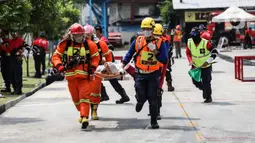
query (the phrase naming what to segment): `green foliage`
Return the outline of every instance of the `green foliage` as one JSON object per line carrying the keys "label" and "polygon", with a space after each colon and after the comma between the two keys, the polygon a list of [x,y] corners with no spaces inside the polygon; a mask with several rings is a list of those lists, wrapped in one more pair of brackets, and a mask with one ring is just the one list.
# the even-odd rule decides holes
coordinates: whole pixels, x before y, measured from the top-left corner
{"label": "green foliage", "polygon": [[160,8],[161,14],[162,17],[164,22],[167,23],[168,23],[169,20],[170,22],[171,16],[176,14],[173,8],[172,0],[165,0],[162,4]]}
{"label": "green foliage", "polygon": [[81,4],[85,2],[82,0],[10,0],[0,5],[0,25],[1,29],[8,29],[6,30],[16,29],[20,30],[24,32],[32,32],[36,37],[40,31],[45,31],[48,38],[53,39],[57,36],[61,35],[70,25],[74,23],[79,21],[80,14],[80,10],[75,7],[74,3],[78,3]]}
{"label": "green foliage", "polygon": [[29,0],[10,0],[5,3],[0,5],[0,14],[1,12],[0,19],[0,26],[2,29],[11,30],[18,30],[22,32],[25,31],[25,30],[30,19],[30,13],[32,9],[32,6]]}

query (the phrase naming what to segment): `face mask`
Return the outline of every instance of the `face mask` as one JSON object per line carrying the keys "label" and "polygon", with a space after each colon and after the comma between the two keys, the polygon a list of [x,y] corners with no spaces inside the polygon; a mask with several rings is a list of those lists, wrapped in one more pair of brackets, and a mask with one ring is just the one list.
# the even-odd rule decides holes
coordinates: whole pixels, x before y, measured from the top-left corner
{"label": "face mask", "polygon": [[155,38],[158,39],[161,37],[159,36],[154,35]]}
{"label": "face mask", "polygon": [[75,41],[75,42],[80,43],[84,42],[83,41],[83,37],[78,37],[80,38],[76,38]]}
{"label": "face mask", "polygon": [[152,32],[151,30],[145,30],[143,33],[145,37],[150,37]]}
{"label": "face mask", "polygon": [[84,39],[84,36],[82,35],[73,35],[72,37],[73,41],[75,41],[77,43],[82,43]]}
{"label": "face mask", "polygon": [[92,37],[93,41],[95,41],[95,42],[99,41],[99,38],[94,34]]}

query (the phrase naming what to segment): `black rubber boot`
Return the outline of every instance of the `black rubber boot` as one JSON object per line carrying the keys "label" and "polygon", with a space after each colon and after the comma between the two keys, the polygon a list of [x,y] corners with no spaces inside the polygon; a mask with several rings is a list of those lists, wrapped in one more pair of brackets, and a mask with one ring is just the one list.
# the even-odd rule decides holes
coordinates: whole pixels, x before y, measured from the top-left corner
{"label": "black rubber boot", "polygon": [[211,103],[212,101],[211,95],[207,95],[206,100],[205,99],[204,103]]}
{"label": "black rubber boot", "polygon": [[106,94],[106,90],[104,86],[102,84],[101,93],[100,102],[107,101],[109,100],[109,97],[107,93]]}
{"label": "black rubber boot", "polygon": [[169,81],[167,85],[168,85],[168,91],[172,91],[171,92],[175,90],[175,89],[172,85],[172,81]]}
{"label": "black rubber boot", "polygon": [[88,127],[89,123],[88,117],[83,117],[81,121],[82,126],[81,127],[82,129],[86,129]]}
{"label": "black rubber boot", "polygon": [[10,88],[6,88],[6,89],[0,91],[3,92],[11,92],[11,89]]}
{"label": "black rubber boot", "polygon": [[203,99],[206,99],[206,94],[203,90]]}
{"label": "black rubber boot", "polygon": [[119,100],[116,100],[116,104],[122,104],[126,102],[130,101],[130,100],[124,89],[123,90],[121,94],[120,93],[121,97]]}
{"label": "black rubber boot", "polygon": [[160,109],[162,107],[158,107],[158,111],[157,120],[161,120]]}
{"label": "black rubber boot", "polygon": [[140,112],[142,110],[144,103],[139,103],[139,101],[136,105],[136,112]]}
{"label": "black rubber boot", "polygon": [[159,127],[158,123],[157,122],[157,114],[158,116],[157,110],[158,110],[156,105],[152,106],[151,104],[149,107],[151,118],[151,122],[150,120],[151,126],[151,128],[154,129],[158,129]]}

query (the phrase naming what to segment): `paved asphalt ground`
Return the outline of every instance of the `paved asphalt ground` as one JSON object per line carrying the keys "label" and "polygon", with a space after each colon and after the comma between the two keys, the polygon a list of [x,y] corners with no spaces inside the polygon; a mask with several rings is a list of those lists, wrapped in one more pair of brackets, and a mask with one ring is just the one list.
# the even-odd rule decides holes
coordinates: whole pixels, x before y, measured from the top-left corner
{"label": "paved asphalt ground", "polygon": [[[218,63],[213,66],[213,79],[212,83],[213,93],[213,103],[208,104],[204,104],[201,91],[195,88],[190,79],[187,73],[189,69],[187,60],[184,56],[182,59],[175,59],[176,63],[173,67],[173,76],[176,92],[164,92],[162,113],[163,119],[159,121],[160,129],[156,130],[149,129],[148,104],[146,104],[140,113],[135,113],[135,106],[136,102],[135,98],[134,83],[132,79],[120,81],[130,97],[131,102],[121,105],[116,105],[115,102],[119,97],[108,82],[104,80],[104,84],[110,97],[110,101],[104,102],[99,106],[99,116],[102,118],[98,121],[91,121],[89,129],[81,132],[80,125],[77,120],[79,115],[72,102],[68,90],[66,81],[57,82],[39,91],[32,96],[23,100],[15,106],[11,108],[0,116],[0,143],[7,143],[73,143],[89,142],[94,143],[197,143],[201,142],[216,143],[255,143],[255,124],[254,120],[255,100],[255,83],[249,82],[241,82],[234,79],[234,65],[218,58]],[[245,75],[255,77],[255,67],[247,66],[245,69]],[[118,51],[114,55],[124,55],[125,51]],[[166,91],[166,84],[164,88]]]}

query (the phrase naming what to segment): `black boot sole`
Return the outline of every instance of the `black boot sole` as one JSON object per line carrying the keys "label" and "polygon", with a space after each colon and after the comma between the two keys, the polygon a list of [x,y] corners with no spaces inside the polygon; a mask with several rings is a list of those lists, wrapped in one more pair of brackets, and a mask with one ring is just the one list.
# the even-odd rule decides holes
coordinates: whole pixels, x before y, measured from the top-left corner
{"label": "black boot sole", "polygon": [[157,124],[152,124],[151,127],[151,129],[159,129],[159,125]]}
{"label": "black boot sole", "polygon": [[142,109],[144,104],[140,103],[137,103],[136,106],[136,112],[140,112]]}
{"label": "black boot sole", "polygon": [[109,97],[108,98],[104,98],[100,99],[100,102],[106,101],[110,100]]}
{"label": "black boot sole", "polygon": [[129,98],[127,99],[120,100],[122,99],[118,100],[116,100],[116,104],[122,104],[126,102],[129,102],[131,100]]}
{"label": "black boot sole", "polygon": [[84,129],[88,129],[87,128],[89,124],[88,122],[84,122],[83,124],[82,122],[82,127],[80,128]]}
{"label": "black boot sole", "polygon": [[168,91],[172,92],[173,91],[176,89],[173,87],[172,88],[168,88]]}

